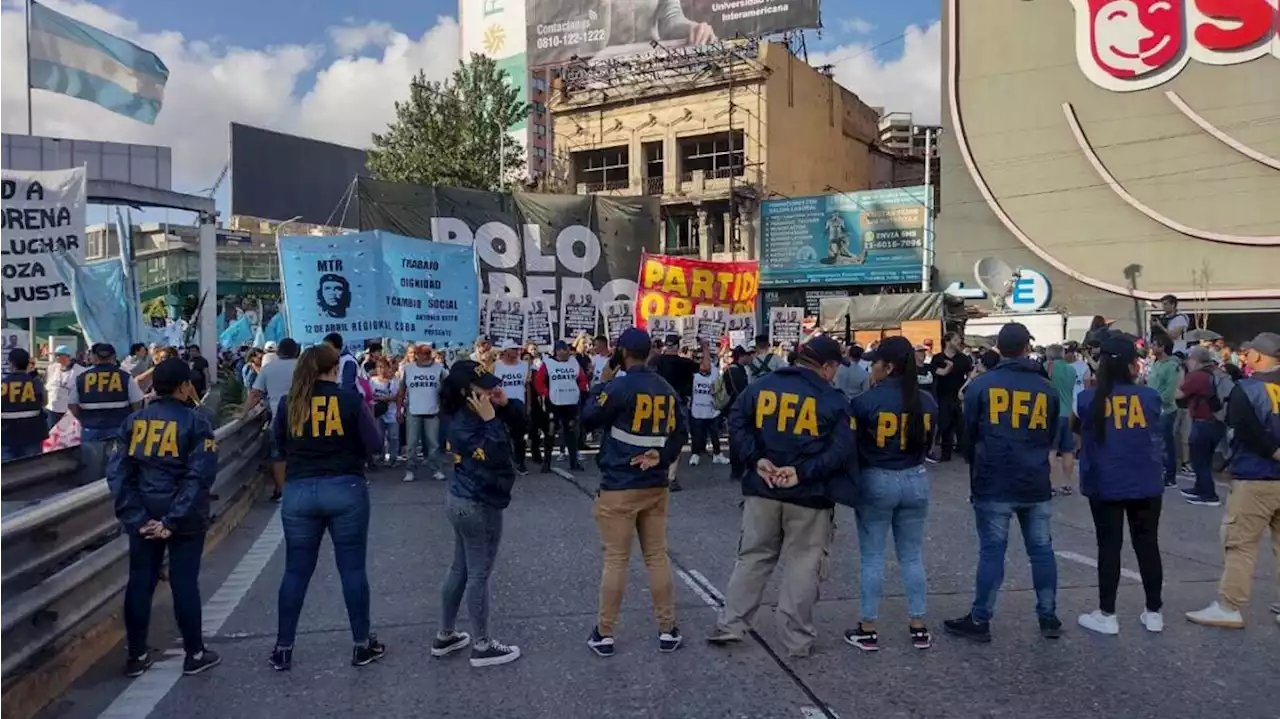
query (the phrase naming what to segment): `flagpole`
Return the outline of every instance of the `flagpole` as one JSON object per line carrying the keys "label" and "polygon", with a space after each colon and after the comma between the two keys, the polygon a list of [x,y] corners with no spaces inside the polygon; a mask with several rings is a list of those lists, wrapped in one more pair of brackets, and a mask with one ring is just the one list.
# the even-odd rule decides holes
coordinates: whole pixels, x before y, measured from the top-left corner
{"label": "flagpole", "polygon": [[26,88],[27,110],[27,132],[29,136],[34,135],[33,124],[32,94],[31,49],[31,26],[32,0],[25,0],[24,4],[25,14],[25,35],[26,63]]}

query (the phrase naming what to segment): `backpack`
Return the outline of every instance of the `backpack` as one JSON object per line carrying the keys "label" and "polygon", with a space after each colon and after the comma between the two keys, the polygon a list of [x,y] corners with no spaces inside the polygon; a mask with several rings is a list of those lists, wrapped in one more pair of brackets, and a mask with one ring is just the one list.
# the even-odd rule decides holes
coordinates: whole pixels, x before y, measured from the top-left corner
{"label": "backpack", "polygon": [[717,410],[722,412],[726,410],[731,402],[732,398],[725,384],[725,374],[721,373],[713,383],[711,392],[713,403]]}
{"label": "backpack", "polygon": [[749,366],[750,370],[751,379],[757,379],[765,376],[773,371],[771,361],[767,355],[765,358],[757,357],[753,358]]}
{"label": "backpack", "polygon": [[1209,406],[1217,420],[1225,422],[1226,408],[1227,401],[1236,383],[1228,376],[1220,375],[1216,372],[1210,372],[1210,379],[1214,392],[1209,401]]}

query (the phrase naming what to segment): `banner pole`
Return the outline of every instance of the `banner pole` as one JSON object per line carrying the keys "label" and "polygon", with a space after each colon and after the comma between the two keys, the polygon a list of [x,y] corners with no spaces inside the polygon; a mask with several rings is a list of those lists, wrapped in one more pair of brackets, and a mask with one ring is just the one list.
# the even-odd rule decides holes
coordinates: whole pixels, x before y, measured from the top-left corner
{"label": "banner pole", "polygon": [[26,89],[27,111],[27,136],[33,136],[32,80],[31,63],[31,28],[32,0],[26,0],[24,4],[25,16],[25,39],[26,61]]}

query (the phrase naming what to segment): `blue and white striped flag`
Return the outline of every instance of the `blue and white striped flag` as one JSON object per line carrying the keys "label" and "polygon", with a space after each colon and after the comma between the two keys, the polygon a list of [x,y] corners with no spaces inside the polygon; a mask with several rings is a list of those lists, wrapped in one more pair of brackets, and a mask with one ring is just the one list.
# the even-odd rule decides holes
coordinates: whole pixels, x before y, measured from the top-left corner
{"label": "blue and white striped flag", "polygon": [[154,123],[162,104],[164,87],[169,75],[168,68],[156,55],[127,41],[49,9],[35,2],[29,2],[30,28],[28,51],[31,87],[59,93],[90,101],[114,112],[148,124]]}

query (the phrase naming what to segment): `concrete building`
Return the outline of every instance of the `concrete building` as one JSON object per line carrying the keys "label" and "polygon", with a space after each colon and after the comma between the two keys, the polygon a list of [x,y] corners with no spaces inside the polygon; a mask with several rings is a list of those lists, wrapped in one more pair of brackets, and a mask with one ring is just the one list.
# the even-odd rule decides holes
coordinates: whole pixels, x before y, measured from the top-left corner
{"label": "concrete building", "polygon": [[[660,196],[665,220],[663,246],[668,253],[700,256],[709,259],[743,259],[757,256],[755,228],[757,202],[773,197],[798,197],[872,188],[872,155],[877,139],[879,114],[855,95],[790,53],[785,46],[761,42],[713,57],[701,57],[698,72],[682,76],[636,66],[630,77],[649,75],[653,80],[610,83],[576,89],[571,82],[561,83],[550,104],[556,148],[550,177],[570,192]],[[730,210],[731,189],[737,204]]]}
{"label": "concrete building", "polygon": [[945,197],[936,224],[936,268],[942,287],[975,301],[1000,290],[979,286],[974,264],[987,257],[1024,270],[1025,308],[1074,316],[1120,318],[1123,326],[1147,328],[1150,310],[1163,294],[1175,294],[1199,322],[1237,341],[1279,320],[1280,292],[1280,136],[1274,120],[1280,116],[1280,41],[1275,10],[1235,21],[1236,31],[1199,32],[1207,17],[1175,2],[1176,24],[1132,16],[1124,8],[1153,13],[1170,5],[1126,2],[979,2],[944,0],[944,129],[940,141]]}
{"label": "concrete building", "polygon": [[897,154],[922,158],[928,154],[936,158],[938,154],[936,143],[937,135],[941,130],[940,126],[915,124],[911,112],[888,112],[881,117],[878,124],[880,145],[887,151]]}

